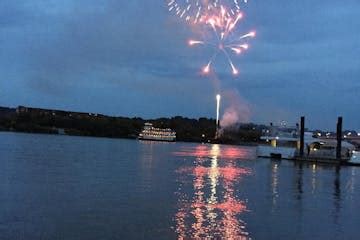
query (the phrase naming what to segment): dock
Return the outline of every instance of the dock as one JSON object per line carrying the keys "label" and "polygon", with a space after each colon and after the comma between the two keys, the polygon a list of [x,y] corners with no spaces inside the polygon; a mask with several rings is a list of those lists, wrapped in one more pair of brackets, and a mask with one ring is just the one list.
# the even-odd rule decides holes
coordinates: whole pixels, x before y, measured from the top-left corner
{"label": "dock", "polygon": [[[335,151],[334,155],[323,156],[315,155],[309,155],[310,149],[306,156],[304,149],[305,145],[304,143],[305,121],[305,117],[301,117],[300,142],[300,147],[299,151],[295,153],[294,159],[295,161],[304,162],[323,163],[328,164],[341,165],[345,165],[360,166],[360,162],[355,155],[355,157],[351,157],[351,153],[348,149],[344,154],[344,149],[346,145],[352,145],[347,143],[343,143],[342,128],[343,130],[343,117],[338,117],[336,129],[336,143],[332,146],[331,144],[327,144],[328,148],[330,146],[333,147]],[[307,147],[310,148],[310,146]]]}
{"label": "dock", "polygon": [[[289,138],[289,137],[278,136],[270,137],[268,136],[264,137],[268,142],[271,141],[271,145],[270,149],[266,149],[262,146],[258,146],[258,157],[263,158],[267,158],[277,160],[285,160],[308,163],[316,163],[329,164],[339,166],[360,166],[360,152],[356,152],[355,146],[345,141],[342,132],[343,119],[339,116],[337,124],[337,134],[336,139],[324,139],[312,138],[309,140],[308,134],[305,138],[305,117],[301,117],[300,128],[300,135],[298,138],[294,137]],[[278,141],[297,141],[297,148],[286,148],[277,146]]]}
{"label": "dock", "polygon": [[340,160],[327,158],[311,157],[291,157],[293,158],[287,157],[278,156],[274,155],[276,156],[257,156],[260,158],[264,158],[276,160],[281,160],[292,161],[302,163],[300,162],[309,163],[314,163],[329,164],[339,166],[359,166],[360,168],[360,156],[358,157],[354,157],[350,159],[346,159]]}

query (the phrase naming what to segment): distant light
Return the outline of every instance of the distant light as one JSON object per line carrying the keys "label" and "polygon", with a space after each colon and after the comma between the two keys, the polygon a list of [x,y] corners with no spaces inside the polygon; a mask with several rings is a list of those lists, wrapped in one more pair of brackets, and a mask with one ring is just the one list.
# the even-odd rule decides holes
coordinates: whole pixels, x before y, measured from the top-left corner
{"label": "distant light", "polygon": [[350,136],[351,134],[351,132],[347,132],[349,133],[346,135]]}
{"label": "distant light", "polygon": [[216,97],[217,100],[219,101],[221,99],[221,95],[217,94]]}
{"label": "distant light", "polygon": [[356,134],[359,136],[360,136],[360,133]]}

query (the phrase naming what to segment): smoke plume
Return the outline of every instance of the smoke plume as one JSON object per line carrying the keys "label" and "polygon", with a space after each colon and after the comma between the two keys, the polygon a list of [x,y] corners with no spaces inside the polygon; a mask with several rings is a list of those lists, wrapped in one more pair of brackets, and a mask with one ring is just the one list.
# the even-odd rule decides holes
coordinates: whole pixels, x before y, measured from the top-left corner
{"label": "smoke plume", "polygon": [[249,122],[251,113],[249,105],[239,94],[237,91],[233,90],[225,93],[223,97],[225,101],[224,102],[227,106],[221,119],[220,124],[222,128],[226,128],[236,125],[234,124]]}

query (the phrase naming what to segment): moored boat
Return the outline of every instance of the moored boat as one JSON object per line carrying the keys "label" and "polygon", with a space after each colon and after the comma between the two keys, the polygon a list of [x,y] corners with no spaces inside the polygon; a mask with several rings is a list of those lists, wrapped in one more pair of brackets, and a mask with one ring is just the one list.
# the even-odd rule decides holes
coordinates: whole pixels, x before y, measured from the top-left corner
{"label": "moored boat", "polygon": [[265,134],[261,138],[265,144],[258,146],[257,153],[258,157],[281,159],[298,160],[312,162],[318,162],[342,164],[356,164],[359,160],[354,157],[355,150],[355,146],[346,141],[342,141],[340,153],[340,157],[337,156],[337,147],[338,142],[334,139],[319,138],[312,132],[304,132],[304,154],[300,155],[300,137],[298,133],[299,132],[297,128],[288,128],[271,126],[269,130],[266,130]]}
{"label": "moored boat", "polygon": [[258,146],[257,153],[258,157],[272,158],[283,159],[290,159],[294,158],[296,151],[300,141],[298,131],[298,127],[275,126],[271,125],[269,129],[265,130],[261,139],[264,143],[264,144]]}
{"label": "moored boat", "polygon": [[172,142],[176,141],[176,132],[169,128],[157,128],[152,125],[152,123],[145,123],[145,125],[138,137],[139,141],[140,140],[161,141]]}

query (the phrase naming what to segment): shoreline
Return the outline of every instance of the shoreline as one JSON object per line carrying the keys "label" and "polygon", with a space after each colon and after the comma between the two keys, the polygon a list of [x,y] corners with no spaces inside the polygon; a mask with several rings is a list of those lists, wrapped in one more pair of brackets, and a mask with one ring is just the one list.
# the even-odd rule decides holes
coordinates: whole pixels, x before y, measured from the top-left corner
{"label": "shoreline", "polygon": [[[32,132],[18,131],[4,130],[0,130],[0,134],[3,133],[25,134],[30,135],[45,135],[54,136],[75,137],[93,138],[102,139],[110,139],[117,140],[115,139],[132,140],[136,140],[141,141],[136,137],[116,137],[100,136],[80,135],[60,134],[52,133]],[[239,144],[233,143],[229,143],[209,142],[193,141],[189,141],[177,140],[179,141],[169,142],[164,142],[167,143],[188,143],[209,144],[215,144],[231,146],[239,146],[252,147],[256,147],[260,145],[259,143],[253,142],[237,143]],[[142,141],[155,142],[159,142],[159,143],[163,142],[161,141],[140,140]]]}

